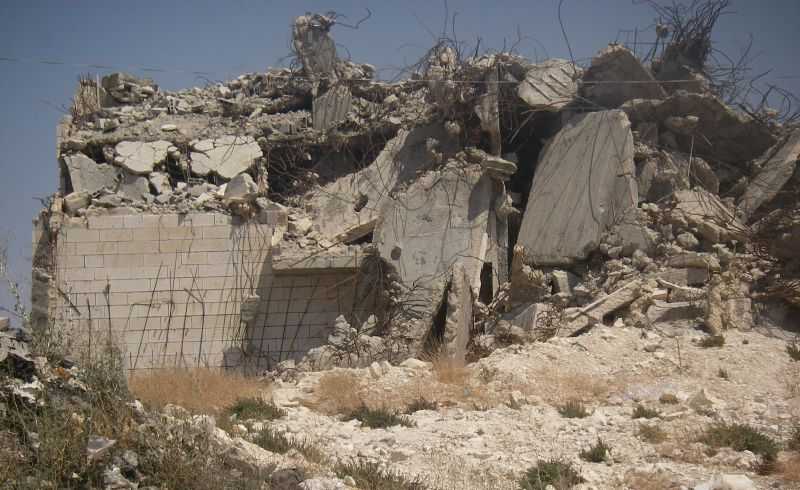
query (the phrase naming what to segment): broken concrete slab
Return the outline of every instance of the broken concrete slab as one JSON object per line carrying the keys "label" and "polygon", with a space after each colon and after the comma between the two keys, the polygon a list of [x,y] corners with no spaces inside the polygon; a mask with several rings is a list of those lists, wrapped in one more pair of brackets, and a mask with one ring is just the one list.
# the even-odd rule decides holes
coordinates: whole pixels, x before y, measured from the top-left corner
{"label": "broken concrete slab", "polygon": [[456,139],[446,131],[443,126],[439,124],[419,127],[411,130],[401,129],[393,139],[389,141],[371,165],[351,175],[337,180],[313,191],[309,199],[313,209],[314,221],[319,224],[321,234],[346,242],[357,239],[371,232],[380,214],[379,211],[400,187],[412,181],[421,172],[432,168],[438,163],[435,155],[428,151],[428,143],[437,142],[439,150],[444,153],[454,153],[456,148]]}
{"label": "broken concrete slab", "polygon": [[72,192],[64,197],[64,210],[69,214],[74,215],[79,211],[88,207],[91,201],[91,197],[89,193],[85,191],[81,191],[77,192]]}
{"label": "broken concrete slab", "polygon": [[293,45],[295,54],[298,58],[303,68],[305,75],[309,77],[331,75],[334,71],[337,59],[335,43],[328,33],[335,22],[335,17],[318,14],[306,14],[295,19],[293,31]]}
{"label": "broken concrete slab", "polygon": [[70,155],[65,155],[62,159],[66,168],[72,187],[73,191],[78,192],[84,191],[90,194],[93,194],[105,188],[111,190],[115,190],[120,173],[118,169],[108,164],[98,164],[92,159],[81,153],[77,153]]}
{"label": "broken concrete slab", "polygon": [[258,158],[263,156],[261,148],[252,136],[241,136],[230,135],[212,140],[203,140],[192,145],[195,151],[190,153],[191,172],[202,177],[214,173],[225,180],[229,180],[250,168]]}
{"label": "broken concrete slab", "polygon": [[490,70],[485,79],[486,93],[480,96],[474,110],[481,123],[481,129],[488,134],[490,145],[490,154],[494,156],[499,157],[502,153],[502,136],[500,130],[500,118],[498,72],[496,66]]}
{"label": "broken concrete slab", "polygon": [[602,50],[594,57],[581,82],[581,93],[583,97],[603,108],[610,109],[617,108],[625,102],[634,99],[660,99],[666,97],[666,93],[652,75],[641,63],[630,50],[621,45],[612,44]]}
{"label": "broken concrete slab", "polygon": [[160,172],[154,172],[149,175],[148,179],[150,183],[155,190],[157,195],[171,194],[172,190],[169,177],[166,173]]}
{"label": "broken concrete slab", "polygon": [[[673,133],[677,147],[682,153],[697,155],[715,161],[741,165],[761,155],[769,148],[776,143],[776,139],[767,125],[747,115],[736,112],[713,95],[681,92],[677,92],[664,100],[639,99],[627,101],[619,108],[626,112],[632,124],[636,126],[643,122],[663,123],[670,116],[696,116],[699,120],[692,136]],[[696,133],[703,137],[694,137]]]}
{"label": "broken concrete slab", "polygon": [[532,108],[537,110],[558,111],[573,101],[577,95],[578,89],[577,81],[582,74],[582,70],[569,61],[561,59],[552,59],[532,66],[525,75],[525,79],[520,83],[517,89],[517,95]]}
{"label": "broken concrete slab", "polygon": [[151,195],[148,178],[144,176],[125,173],[119,187],[119,193],[132,200],[142,200]]}
{"label": "broken concrete slab", "polygon": [[785,137],[756,162],[756,167],[760,169],[751,179],[737,206],[737,215],[744,220],[749,219],[761,206],[775,198],[794,173],[800,153],[800,130],[795,130]]}
{"label": "broken concrete slab", "polygon": [[637,184],[634,178],[633,141],[628,120],[623,111],[613,110],[592,113],[575,117],[546,145],[536,171],[517,242],[524,247],[526,256],[539,265],[561,265],[584,259],[598,246],[602,234],[618,221],[626,211],[638,202]]}
{"label": "broken concrete slab", "polygon": [[462,262],[455,262],[451,269],[451,277],[446,302],[447,300],[446,320],[443,334],[442,347],[446,355],[452,359],[464,361],[466,356],[467,347],[473,327],[473,299],[470,281]]}
{"label": "broken concrete slab", "polygon": [[241,173],[228,182],[225,187],[224,198],[226,202],[250,202],[255,200],[258,194],[258,187],[255,183],[250,175],[246,173]]}
{"label": "broken concrete slab", "polygon": [[678,268],[698,268],[705,269],[711,272],[718,272],[720,269],[720,263],[717,257],[713,254],[692,252],[687,252],[668,257],[666,263],[669,267]]}
{"label": "broken concrete slab", "polygon": [[642,295],[642,281],[637,279],[629,282],[611,293],[569,314],[566,319],[566,325],[558,330],[558,336],[572,336],[584,329],[602,321],[605,316],[631,304]]}
{"label": "broken concrete slab", "polygon": [[647,318],[652,323],[661,323],[681,321],[694,321],[703,317],[705,313],[705,306],[702,301],[667,302],[654,300],[652,305],[647,309]]}
{"label": "broken concrete slab", "polygon": [[151,142],[125,141],[118,143],[115,147],[115,151],[116,155],[114,163],[122,167],[132,173],[145,175],[150,173],[154,170],[155,166],[161,164],[166,160],[171,142],[160,140]]}
{"label": "broken concrete slab", "polygon": [[718,243],[733,240],[745,240],[747,235],[747,229],[721,201],[717,196],[702,189],[677,191],[674,195],[675,205],[670,214],[670,220],[675,224],[681,226],[688,225],[697,229],[697,233],[705,239],[712,243]]}
{"label": "broken concrete slab", "polygon": [[670,268],[658,274],[657,278],[662,279],[668,282],[682,286],[696,286],[703,285],[708,281],[710,276],[708,268],[686,267],[688,268]]}
{"label": "broken concrete slab", "polygon": [[312,108],[312,120],[314,129],[323,132],[332,129],[346,118],[352,107],[352,94],[346,85],[337,85],[325,93],[316,97],[313,101]]}

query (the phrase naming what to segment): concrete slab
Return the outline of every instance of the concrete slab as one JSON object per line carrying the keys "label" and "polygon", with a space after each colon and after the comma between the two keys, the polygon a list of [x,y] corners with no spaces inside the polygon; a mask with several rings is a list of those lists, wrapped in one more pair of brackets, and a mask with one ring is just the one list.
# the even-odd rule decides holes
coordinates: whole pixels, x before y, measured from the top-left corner
{"label": "concrete slab", "polygon": [[623,112],[616,110],[591,113],[573,119],[546,145],[536,171],[517,242],[524,247],[526,256],[539,265],[563,265],[584,259],[599,243],[602,233],[620,220],[626,210],[636,205],[638,198],[633,159],[633,140],[628,120]]}
{"label": "concrete slab", "polygon": [[[194,174],[205,176],[213,172],[225,180],[229,180],[248,169],[254,164],[256,159],[264,156],[261,149],[252,136],[240,136],[230,135],[210,141],[213,147],[204,151],[190,152],[191,164],[191,169]],[[205,140],[197,144],[207,148],[209,143]]]}
{"label": "concrete slab", "polygon": [[315,98],[312,105],[313,114],[312,112],[313,129],[320,131],[326,131],[334,127],[346,118],[352,106],[352,94],[346,85],[338,85],[327,92]]}
{"label": "concrete slab", "polygon": [[800,130],[795,130],[771,149],[756,162],[760,169],[751,180],[737,206],[737,215],[745,220],[749,219],[756,210],[766,203],[774,199],[793,174],[797,165],[797,161],[800,156]]}
{"label": "concrete slab", "polygon": [[694,190],[682,190],[675,192],[674,197],[675,205],[671,213],[671,219],[677,223],[685,222],[697,229],[697,233],[711,243],[718,243],[731,240],[744,240],[747,234],[746,228],[720,200],[717,196],[699,188]]}
{"label": "concrete slab", "polygon": [[581,70],[569,61],[561,59],[551,59],[531,67],[526,74],[525,78],[519,85],[517,89],[517,95],[531,107],[537,109],[557,112],[574,100],[578,91],[577,79],[581,76]]}
{"label": "concrete slab", "polygon": [[104,188],[111,190],[116,190],[120,170],[108,164],[98,164],[93,160],[80,152],[72,155],[67,155],[62,158],[71,182],[73,191],[78,192],[84,191],[93,194]]}
{"label": "concrete slab", "polygon": [[128,171],[135,174],[148,174],[153,171],[155,166],[165,161],[167,157],[167,151],[171,144],[171,142],[160,140],[151,142],[127,141],[123,141],[117,144],[115,148],[115,163],[119,165]]}
{"label": "concrete slab", "polygon": [[450,284],[447,299],[446,321],[443,338],[443,347],[446,354],[451,358],[463,361],[466,355],[467,347],[473,327],[473,298],[470,280],[462,263],[456,262],[452,267]]}
{"label": "concrete slab", "polygon": [[603,108],[611,109],[618,107],[628,100],[637,99],[658,99],[665,98],[666,94],[660,85],[635,56],[631,51],[621,45],[612,44],[602,50],[593,58],[590,66],[583,77],[581,90],[582,96]]}

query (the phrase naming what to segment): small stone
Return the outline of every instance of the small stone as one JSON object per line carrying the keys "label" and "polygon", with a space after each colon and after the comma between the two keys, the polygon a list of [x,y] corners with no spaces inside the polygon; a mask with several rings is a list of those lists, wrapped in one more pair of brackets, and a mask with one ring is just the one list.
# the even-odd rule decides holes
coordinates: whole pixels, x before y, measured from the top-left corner
{"label": "small stone", "polygon": [[291,219],[291,216],[288,225],[288,231],[301,236],[308,234],[311,229],[313,223],[310,219],[306,217]]}
{"label": "small stone", "polygon": [[699,246],[699,242],[695,236],[690,233],[686,232],[678,235],[676,238],[677,243],[683,248],[687,250],[696,250]]}
{"label": "small stone", "polygon": [[177,130],[177,126],[174,124],[165,124],[160,127],[161,131],[168,132],[173,132]]}

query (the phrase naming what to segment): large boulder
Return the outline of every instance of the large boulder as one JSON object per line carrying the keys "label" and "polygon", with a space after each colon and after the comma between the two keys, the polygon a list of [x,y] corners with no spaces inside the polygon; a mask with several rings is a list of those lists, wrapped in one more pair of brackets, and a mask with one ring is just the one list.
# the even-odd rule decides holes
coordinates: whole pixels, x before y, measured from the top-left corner
{"label": "large boulder", "polygon": [[575,117],[545,146],[535,174],[517,243],[524,247],[526,258],[539,265],[562,265],[585,259],[598,245],[603,234],[622,217],[627,209],[636,206],[638,198],[633,159],[633,140],[628,119],[622,111],[613,110],[592,113]]}

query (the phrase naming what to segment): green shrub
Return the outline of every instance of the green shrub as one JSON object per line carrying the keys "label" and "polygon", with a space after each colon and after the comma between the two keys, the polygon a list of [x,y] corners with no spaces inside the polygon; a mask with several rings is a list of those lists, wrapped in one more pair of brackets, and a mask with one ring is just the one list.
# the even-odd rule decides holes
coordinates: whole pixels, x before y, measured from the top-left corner
{"label": "green shrub", "polygon": [[650,409],[638,403],[632,414],[633,419],[643,418],[647,419],[658,418],[660,417],[660,413],[654,409]]}
{"label": "green shrub", "polygon": [[523,490],[545,490],[550,484],[558,490],[565,490],[584,481],[577,471],[569,461],[562,459],[551,459],[544,461],[542,460],[538,461],[537,465],[528,469],[519,483]]}
{"label": "green shrub", "polygon": [[339,463],[334,467],[334,471],[340,479],[349,476],[354,480],[357,487],[364,490],[424,490],[425,487],[421,481],[417,479],[411,480],[401,474],[381,469],[379,463],[366,461],[360,461],[351,463]]}
{"label": "green shrub", "polygon": [[606,462],[609,458],[611,448],[602,439],[598,438],[596,443],[587,450],[581,451],[580,456],[583,460],[594,463],[599,463]]}
{"label": "green shrub", "polygon": [[242,398],[238,400],[226,410],[229,415],[236,415],[236,418],[240,420],[254,419],[263,420],[274,420],[286,416],[286,411],[278,407],[272,402],[268,402],[260,398]]}
{"label": "green shrub", "polygon": [[778,443],[765,434],[748,425],[732,423],[733,424],[717,423],[708,428],[698,441],[714,448],[729,447],[737,451],[750,451],[762,457],[762,469],[766,469],[776,461],[779,448]]}
{"label": "green shrub", "polygon": [[718,348],[724,346],[725,342],[724,336],[720,335],[711,335],[703,338],[699,343],[700,347],[705,348],[709,348],[716,347]]}
{"label": "green shrub", "polygon": [[557,408],[562,417],[569,418],[586,418],[589,414],[582,402],[575,400],[570,400],[565,403]]}
{"label": "green shrub", "polygon": [[352,420],[359,420],[365,426],[371,428],[384,428],[397,425],[401,425],[407,427],[414,427],[415,424],[413,420],[403,415],[399,415],[395,412],[384,408],[378,408],[372,409],[364,405],[346,415],[343,420],[347,421]]}

